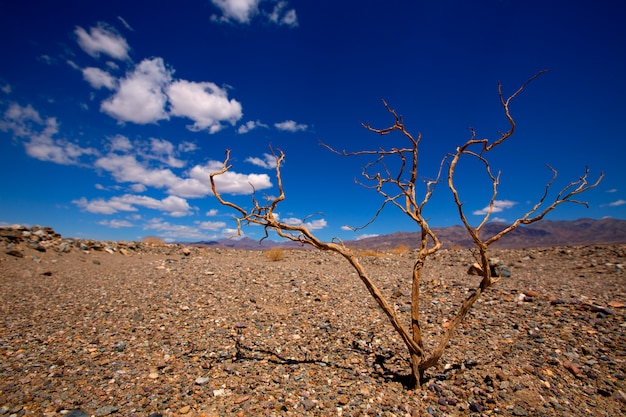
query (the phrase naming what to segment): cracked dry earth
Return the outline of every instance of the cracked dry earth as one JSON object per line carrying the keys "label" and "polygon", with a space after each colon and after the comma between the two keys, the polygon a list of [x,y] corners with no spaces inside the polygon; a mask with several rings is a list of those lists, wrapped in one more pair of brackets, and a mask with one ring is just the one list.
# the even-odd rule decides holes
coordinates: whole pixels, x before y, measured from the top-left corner
{"label": "cracked dry earth", "polygon": [[[285,250],[283,260],[272,262],[264,251],[189,248],[173,245],[150,252],[125,255],[100,251],[40,252],[23,247],[23,257],[0,253],[0,416],[73,416],[370,416],[617,416],[626,414],[626,274],[624,270],[626,246],[594,246],[494,251],[493,255],[510,268],[512,276],[501,280],[480,299],[456,334],[438,366],[429,370],[422,390],[411,390],[404,385],[409,367],[405,347],[347,263],[336,254],[307,250]],[[423,287],[422,313],[428,348],[432,348],[448,320],[480,278],[466,274],[473,259],[469,250],[443,250],[428,265]],[[387,253],[363,257],[363,262],[406,323],[409,317],[411,252],[401,254]]]}

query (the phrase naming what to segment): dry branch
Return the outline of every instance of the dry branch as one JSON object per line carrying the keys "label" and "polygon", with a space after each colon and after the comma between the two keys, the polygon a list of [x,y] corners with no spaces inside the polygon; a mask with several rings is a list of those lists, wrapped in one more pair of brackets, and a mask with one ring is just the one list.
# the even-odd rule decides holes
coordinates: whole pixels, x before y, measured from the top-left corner
{"label": "dry branch", "polygon": [[[493,173],[488,157],[490,151],[502,144],[514,134],[516,125],[509,108],[510,104],[529,84],[547,71],[539,71],[506,99],[502,91],[502,85],[498,83],[499,100],[510,128],[491,143],[488,139],[477,139],[475,130],[471,130],[470,138],[452,153],[442,158],[435,179],[423,181],[423,193],[421,198],[417,197],[419,158],[419,145],[422,139],[421,133],[416,137],[407,131],[401,117],[383,99],[383,104],[389,114],[393,115],[394,124],[384,128],[375,128],[366,123],[362,125],[369,131],[384,137],[396,133],[409,142],[409,147],[381,147],[375,150],[339,151],[322,143],[330,151],[344,157],[375,157],[373,161],[366,164],[362,170],[363,186],[375,190],[383,199],[370,221],[354,230],[364,227],[375,221],[388,204],[394,206],[416,223],[422,231],[412,270],[411,313],[410,332],[400,321],[392,305],[388,302],[353,252],[339,241],[325,242],[318,239],[304,224],[294,225],[281,222],[275,214],[279,205],[285,198],[281,174],[281,166],[285,156],[281,151],[273,152],[276,159],[276,169],[275,174],[279,195],[262,205],[252,196],[253,207],[249,211],[223,198],[216,186],[214,178],[229,171],[230,151],[227,151],[222,169],[209,175],[213,192],[220,203],[237,211],[237,230],[240,235],[242,224],[256,224],[264,227],[266,238],[270,229],[283,238],[312,246],[320,250],[328,250],[336,252],[345,258],[353,268],[406,346],[410,357],[412,377],[418,387],[427,369],[436,366],[455,332],[481,294],[500,279],[492,276],[489,262],[488,247],[521,225],[533,223],[542,219],[548,213],[564,203],[587,204],[574,198],[597,186],[603,178],[602,173],[595,182],[589,183],[589,169],[576,181],[572,181],[559,192],[551,203],[547,203],[549,192],[556,179],[557,172],[549,166],[554,176],[547,184],[543,194],[530,211],[493,236],[484,239],[480,233],[494,211],[500,176]],[[447,165],[447,184],[452,194],[461,221],[474,243],[476,259],[482,270],[481,281],[462,303],[432,352],[426,354],[421,327],[421,312],[420,308],[422,272],[428,258],[442,248],[442,243],[430,226],[424,211]],[[473,159],[481,163],[491,184],[491,193],[487,212],[478,226],[473,227],[466,216],[460,195],[455,183],[457,163],[462,159]],[[391,170],[387,158],[397,158],[395,171]]]}

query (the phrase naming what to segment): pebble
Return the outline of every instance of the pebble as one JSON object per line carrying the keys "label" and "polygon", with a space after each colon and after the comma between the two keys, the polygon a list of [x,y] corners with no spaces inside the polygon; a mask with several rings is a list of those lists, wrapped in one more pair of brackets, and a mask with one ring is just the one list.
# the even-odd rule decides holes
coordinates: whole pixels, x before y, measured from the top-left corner
{"label": "pebble", "polygon": [[111,405],[106,405],[104,406],[99,408],[95,411],[95,415],[98,417],[103,417],[117,412],[118,411],[118,407]]}
{"label": "pebble", "polygon": [[210,377],[197,377],[195,380],[195,384],[199,385],[203,385],[208,383],[210,381]]}

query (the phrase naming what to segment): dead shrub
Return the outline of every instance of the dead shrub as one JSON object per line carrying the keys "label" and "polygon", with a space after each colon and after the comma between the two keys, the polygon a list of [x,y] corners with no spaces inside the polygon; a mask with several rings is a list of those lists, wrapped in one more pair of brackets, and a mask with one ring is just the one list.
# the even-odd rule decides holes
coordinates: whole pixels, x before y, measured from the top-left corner
{"label": "dead shrub", "polygon": [[283,249],[281,248],[275,247],[265,251],[265,255],[267,259],[274,262],[283,260],[285,254]]}

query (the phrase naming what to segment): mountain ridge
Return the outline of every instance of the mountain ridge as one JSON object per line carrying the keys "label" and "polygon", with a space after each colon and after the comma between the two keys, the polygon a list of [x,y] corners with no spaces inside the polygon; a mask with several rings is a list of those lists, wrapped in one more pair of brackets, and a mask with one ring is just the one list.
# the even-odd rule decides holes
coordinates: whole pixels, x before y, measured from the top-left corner
{"label": "mountain ridge", "polygon": [[[601,219],[581,218],[576,220],[545,220],[529,225],[522,225],[493,244],[493,247],[514,249],[519,248],[562,246],[599,244],[626,244],[626,220],[609,218]],[[418,246],[420,238],[420,232],[408,232],[400,231],[392,233],[356,240],[343,241],[347,246],[359,249],[377,249],[382,250],[402,246],[413,249]],[[285,241],[279,242],[267,239],[262,241],[255,240],[248,237],[238,239],[223,239],[209,242],[203,241],[190,243],[195,246],[218,246],[239,249],[268,249],[276,247],[289,248],[298,248],[303,246],[297,242]],[[442,243],[444,248],[468,248],[473,246],[473,242],[464,227],[460,225],[445,227],[432,227],[433,231],[437,234]],[[509,225],[508,223],[494,222],[485,224],[480,237],[491,237]],[[310,248],[307,244],[303,248]]]}

